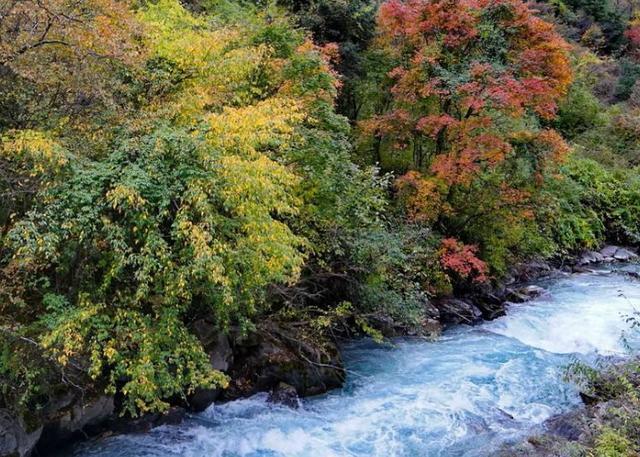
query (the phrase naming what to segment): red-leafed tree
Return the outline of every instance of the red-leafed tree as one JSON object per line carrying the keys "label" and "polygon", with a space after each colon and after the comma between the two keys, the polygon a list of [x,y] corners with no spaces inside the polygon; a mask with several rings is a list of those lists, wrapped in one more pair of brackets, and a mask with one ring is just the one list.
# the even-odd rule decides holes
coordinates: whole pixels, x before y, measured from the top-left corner
{"label": "red-leafed tree", "polygon": [[[429,168],[433,174],[448,184],[467,183],[479,172],[502,162],[513,150],[510,136],[514,128],[506,128],[508,120],[531,116],[544,120],[553,119],[557,100],[564,95],[571,81],[570,67],[567,55],[567,45],[550,24],[539,18],[520,0],[389,0],[381,6],[379,16],[379,45],[396,58],[398,64],[391,72],[393,105],[390,111],[363,122],[364,129],[382,138],[391,139],[396,149],[413,149],[414,165],[417,169]],[[549,132],[540,131],[540,135],[547,137]]]}
{"label": "red-leafed tree", "polygon": [[[567,91],[572,79],[566,43],[549,23],[536,16],[529,6],[520,0],[386,0],[379,12],[377,46],[395,65],[388,74],[390,101],[386,111],[361,122],[364,135],[378,138],[373,144],[401,157],[412,156],[411,171],[397,181],[397,187],[410,217],[419,221],[433,222],[454,216],[461,205],[451,200],[478,187],[478,180],[500,169],[506,170],[511,162],[527,160],[529,177],[515,184],[512,171],[503,171],[503,180],[492,178],[497,195],[530,195],[526,192],[504,192],[510,187],[535,186],[540,184],[550,165],[562,160],[568,149],[561,136],[546,126],[555,116],[557,103]],[[495,201],[490,204],[503,209],[504,202]],[[457,235],[457,231],[444,229],[450,235]],[[522,209],[521,201],[511,202]]]}
{"label": "red-leafed tree", "polygon": [[416,168],[429,164],[435,174],[449,182],[466,181],[484,165],[500,163],[512,149],[508,138],[497,124],[498,117],[521,118],[529,114],[546,121],[554,117],[557,101],[566,91],[571,81],[570,67],[567,55],[567,45],[550,24],[539,18],[520,0],[389,0],[381,6],[379,17],[379,43],[399,64],[391,71],[393,106],[391,110],[364,123],[365,128],[382,137],[392,137],[397,148],[413,147]]}

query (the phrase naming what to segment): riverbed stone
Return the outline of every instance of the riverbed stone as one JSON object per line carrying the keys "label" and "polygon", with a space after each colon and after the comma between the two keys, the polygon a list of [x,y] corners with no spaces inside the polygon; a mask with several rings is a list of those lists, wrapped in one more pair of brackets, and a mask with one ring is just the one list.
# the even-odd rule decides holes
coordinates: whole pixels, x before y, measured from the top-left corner
{"label": "riverbed stone", "polygon": [[440,312],[441,320],[444,324],[473,324],[479,322],[482,318],[482,313],[479,308],[469,301],[467,300],[455,298],[444,298],[437,301],[436,305]]}
{"label": "riverbed stone", "polygon": [[600,250],[600,253],[606,258],[613,258],[616,252],[619,248],[618,246],[608,245],[606,246]]}
{"label": "riverbed stone", "polygon": [[595,251],[586,251],[579,257],[578,261],[578,265],[587,265],[595,263],[598,263],[603,261],[605,257],[602,253]]}
{"label": "riverbed stone", "polygon": [[277,386],[272,389],[269,396],[268,401],[272,403],[281,404],[287,406],[291,408],[298,408],[300,405],[300,401],[296,389],[292,386],[283,382],[279,382]]}
{"label": "riverbed stone", "polygon": [[637,254],[628,249],[624,248],[619,248],[616,252],[613,257],[617,260],[620,261],[629,261],[637,258],[638,256]]}
{"label": "riverbed stone", "polygon": [[[208,355],[212,368],[223,372],[227,372],[233,362],[233,350],[228,335],[223,332],[211,321],[204,319],[196,320],[192,325],[193,331],[201,342],[205,351]],[[207,408],[220,397],[222,390],[215,388],[197,388],[187,399],[186,405],[191,411],[198,412],[204,411]]]}

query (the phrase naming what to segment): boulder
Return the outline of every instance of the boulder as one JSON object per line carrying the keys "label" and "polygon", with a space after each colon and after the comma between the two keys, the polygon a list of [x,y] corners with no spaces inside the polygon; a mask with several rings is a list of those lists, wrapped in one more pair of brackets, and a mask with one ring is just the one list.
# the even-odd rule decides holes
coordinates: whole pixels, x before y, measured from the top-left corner
{"label": "boulder", "polygon": [[628,261],[636,259],[638,256],[635,252],[628,248],[619,247],[618,246],[609,245],[600,250],[600,254],[604,257],[604,261]]}
{"label": "boulder", "polygon": [[624,248],[619,248],[615,253],[613,257],[617,260],[620,261],[629,261],[637,258],[638,256],[637,254],[628,249]]}
{"label": "boulder", "polygon": [[523,303],[529,301],[532,297],[520,292],[520,289],[506,288],[504,295],[506,301],[512,303]]}
{"label": "boulder", "polygon": [[115,407],[113,397],[103,395],[95,398],[83,399],[81,398],[69,407],[61,410],[44,421],[43,429],[36,448],[42,453],[47,450],[89,435],[93,435],[103,427],[106,421],[114,415]]}
{"label": "boulder", "polygon": [[613,258],[616,252],[619,248],[616,246],[608,245],[606,246],[600,250],[600,253],[606,258]]}
{"label": "boulder", "polygon": [[17,415],[6,409],[0,409],[0,456],[7,456],[24,457],[30,455],[41,435],[42,431],[42,426],[32,430],[28,430],[21,418],[17,417]]}
{"label": "boulder", "polygon": [[220,330],[212,323],[204,319],[196,321],[193,325],[193,331],[201,342],[206,352],[209,356],[210,361],[213,368],[220,371],[227,371],[233,361],[233,351],[230,344],[228,336]]}
{"label": "boulder", "polygon": [[339,351],[333,342],[326,340],[312,340],[307,338],[296,329],[270,322],[263,322],[256,331],[243,339],[239,336],[234,339],[234,360],[228,372],[232,380],[230,386],[222,392],[222,399],[228,400],[272,390],[282,382],[292,386],[300,396],[316,395],[342,386],[345,374]]}
{"label": "boulder", "polygon": [[179,406],[173,406],[163,413],[147,413],[135,418],[125,417],[126,418],[115,417],[108,423],[106,428],[109,432],[126,433],[145,433],[156,427],[163,425],[175,425],[182,422],[186,414],[186,409]]}
{"label": "boulder", "polygon": [[492,320],[506,314],[505,300],[494,293],[484,293],[475,297],[474,303],[481,311],[483,319]]}
{"label": "boulder", "polygon": [[585,251],[579,258],[577,264],[580,265],[587,265],[597,263],[604,261],[605,257],[602,253],[594,251]]}
{"label": "boulder", "polygon": [[502,282],[506,285],[518,282],[529,282],[552,273],[553,269],[549,263],[543,260],[533,260],[528,262],[520,264],[512,268],[510,272],[511,280]]}
{"label": "boulder", "polygon": [[545,422],[544,426],[548,434],[561,437],[569,441],[578,441],[582,436],[584,428],[584,410],[576,410],[568,413],[552,417]]}
{"label": "boulder", "polygon": [[531,299],[539,297],[545,294],[546,290],[540,286],[534,285],[529,285],[518,289],[518,293],[525,296],[529,297]]}
{"label": "boulder", "polygon": [[439,310],[441,318],[441,322],[444,324],[472,324],[476,323],[482,319],[482,313],[479,308],[469,301],[463,299],[453,298],[442,298],[436,302],[436,305]]}
{"label": "boulder", "polygon": [[281,404],[287,406],[291,408],[298,408],[300,405],[300,401],[296,389],[292,386],[281,381],[276,387],[272,389],[269,396],[268,401],[272,403]]}
{"label": "boulder", "polygon": [[[201,319],[193,323],[192,327],[194,332],[202,343],[205,350],[208,355],[212,367],[218,371],[227,372],[233,362],[233,351],[228,336],[217,328],[213,323],[205,319]],[[186,406],[192,411],[197,412],[203,411],[219,398],[221,393],[221,389],[207,389],[199,388],[187,398]]]}

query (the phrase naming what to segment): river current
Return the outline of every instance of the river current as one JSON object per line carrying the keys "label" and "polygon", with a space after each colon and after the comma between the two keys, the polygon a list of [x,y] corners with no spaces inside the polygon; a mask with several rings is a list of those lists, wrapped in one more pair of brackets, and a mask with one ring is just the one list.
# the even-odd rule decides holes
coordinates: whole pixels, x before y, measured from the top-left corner
{"label": "river current", "polygon": [[[636,343],[625,320],[640,307],[640,281],[603,269],[595,273],[572,275],[541,282],[549,293],[531,302],[510,306],[506,316],[474,327],[461,326],[447,331],[435,342],[407,339],[399,339],[382,346],[369,341],[354,342],[343,350],[349,375],[344,388],[305,400],[297,410],[268,403],[266,394],[211,407],[203,413],[191,416],[181,425],[159,427],[145,435],[122,435],[84,443],[63,455],[78,457],[385,457],[491,456],[500,446],[535,432],[547,418],[579,406],[580,400],[575,388],[564,380],[567,365],[576,360],[591,363],[600,358],[624,356]],[[638,266],[607,267],[639,271]]]}

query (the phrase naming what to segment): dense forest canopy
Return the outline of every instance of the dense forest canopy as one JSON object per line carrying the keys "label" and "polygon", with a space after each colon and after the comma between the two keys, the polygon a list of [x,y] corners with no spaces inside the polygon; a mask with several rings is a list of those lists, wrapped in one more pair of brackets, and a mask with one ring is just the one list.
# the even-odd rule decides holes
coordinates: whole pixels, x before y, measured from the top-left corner
{"label": "dense forest canopy", "polygon": [[172,400],[204,387],[226,387],[229,376],[212,368],[192,325],[202,317],[214,322],[218,331],[249,335],[261,321],[304,322],[307,334],[321,341],[346,331],[380,336],[378,323],[386,318],[415,329],[425,326],[427,304],[434,298],[501,282],[515,263],[537,258],[561,258],[606,242],[640,243],[640,10],[634,1],[579,0],[524,3],[519,0],[284,0],[278,3],[224,0],[45,0],[10,0],[0,4],[0,388],[0,406],[15,411],[37,410],[59,386],[79,385],[121,397],[120,413],[129,415],[166,410]]}

